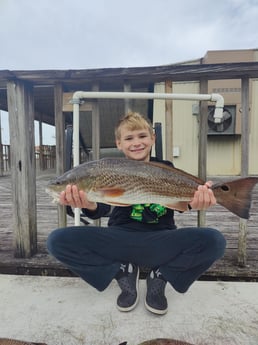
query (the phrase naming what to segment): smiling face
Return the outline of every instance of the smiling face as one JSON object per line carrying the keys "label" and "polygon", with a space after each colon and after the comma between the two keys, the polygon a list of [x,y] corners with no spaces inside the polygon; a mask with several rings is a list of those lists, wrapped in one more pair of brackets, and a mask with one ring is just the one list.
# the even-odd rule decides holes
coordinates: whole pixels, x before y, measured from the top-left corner
{"label": "smiling face", "polygon": [[155,136],[153,133],[151,134],[148,128],[137,129],[133,130],[129,129],[126,125],[122,125],[120,129],[120,138],[116,140],[116,144],[119,150],[121,150],[127,158],[142,161],[149,161],[150,157],[151,148],[155,141]]}
{"label": "smiling face", "polygon": [[155,135],[153,129],[152,124],[149,119],[140,114],[136,112],[130,112],[121,118],[115,130],[116,144],[118,149],[122,151],[127,158],[135,160],[144,161],[149,161],[152,146],[155,142]]}

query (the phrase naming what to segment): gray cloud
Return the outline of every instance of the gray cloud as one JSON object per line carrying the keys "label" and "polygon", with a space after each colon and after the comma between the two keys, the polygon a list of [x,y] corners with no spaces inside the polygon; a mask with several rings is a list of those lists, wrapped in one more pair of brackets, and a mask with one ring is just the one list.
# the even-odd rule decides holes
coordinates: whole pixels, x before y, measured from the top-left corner
{"label": "gray cloud", "polygon": [[128,1],[112,0],[97,0],[93,1],[77,0],[70,1],[64,0],[0,0],[0,39],[2,46],[0,57],[0,69],[66,69],[161,65],[203,57],[207,50],[249,49],[257,47],[257,35],[256,31],[258,12],[258,1],[246,0],[201,0],[197,1],[191,0],[172,1],[168,0],[132,0]]}

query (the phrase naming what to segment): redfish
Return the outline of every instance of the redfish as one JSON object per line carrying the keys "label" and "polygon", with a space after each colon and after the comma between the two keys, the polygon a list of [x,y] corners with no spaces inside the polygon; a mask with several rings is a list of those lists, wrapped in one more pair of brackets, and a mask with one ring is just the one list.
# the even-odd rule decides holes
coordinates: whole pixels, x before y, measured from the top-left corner
{"label": "redfish", "polygon": [[[165,165],[161,163],[153,162],[146,162],[120,158],[104,158],[99,160],[87,162],[79,165],[68,171],[48,184],[46,191],[58,202],[60,192],[65,190],[68,184],[76,185],[78,189],[86,192],[88,200],[118,206],[125,206],[136,204],[156,203],[175,210],[184,211],[188,209],[188,205],[199,185],[203,185],[205,181],[182,170]],[[252,190],[258,182],[258,177],[245,177],[226,182],[219,182],[212,185],[212,189],[218,203],[236,215],[248,220],[251,204]]]}
{"label": "redfish", "polygon": [[[194,345],[187,342],[178,340],[177,340],[165,338],[159,338],[155,339],[149,340],[143,342],[137,345]],[[124,343],[118,344],[121,345],[127,345],[127,342],[122,342]]]}
{"label": "redfish", "polygon": [[158,339],[148,340],[143,342],[138,345],[194,345],[189,343],[188,342],[171,339],[163,338],[156,338]]}
{"label": "redfish", "polygon": [[42,343],[29,342],[17,340],[8,338],[0,338],[0,345],[48,345],[44,343]]}

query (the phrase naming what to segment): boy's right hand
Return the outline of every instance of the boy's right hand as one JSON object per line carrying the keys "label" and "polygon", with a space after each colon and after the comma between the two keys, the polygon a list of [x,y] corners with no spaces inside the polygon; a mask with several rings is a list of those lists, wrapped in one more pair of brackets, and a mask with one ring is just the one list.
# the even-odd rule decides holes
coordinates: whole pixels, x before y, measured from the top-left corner
{"label": "boy's right hand", "polygon": [[209,181],[203,185],[199,185],[197,190],[195,192],[194,197],[190,203],[188,204],[190,205],[192,209],[199,210],[204,210],[216,204],[216,199],[211,188],[213,182]]}
{"label": "boy's right hand", "polygon": [[78,190],[77,186],[75,185],[69,185],[71,184],[67,185],[65,191],[60,192],[60,198],[59,200],[60,204],[65,205],[69,205],[75,208],[85,208],[92,211],[96,210],[97,206],[98,205],[94,202],[89,201],[85,192],[81,190]]}

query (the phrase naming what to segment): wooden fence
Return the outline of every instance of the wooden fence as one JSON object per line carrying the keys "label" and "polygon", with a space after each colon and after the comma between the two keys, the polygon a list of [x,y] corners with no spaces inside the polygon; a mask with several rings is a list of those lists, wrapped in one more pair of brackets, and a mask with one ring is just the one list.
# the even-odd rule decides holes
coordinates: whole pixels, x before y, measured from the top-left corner
{"label": "wooden fence", "polygon": [[4,173],[8,172],[10,169],[10,145],[6,145],[0,144],[0,176],[4,175]]}
{"label": "wooden fence", "polygon": [[[35,160],[36,168],[39,170],[44,170],[55,169],[56,165],[56,148],[55,146],[47,145],[44,145],[40,146],[36,146],[35,149]],[[11,168],[11,162],[10,145],[2,145],[4,144],[0,145],[0,176],[4,175],[9,173]]]}

